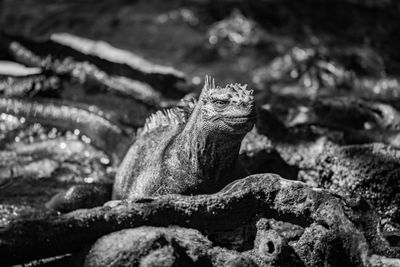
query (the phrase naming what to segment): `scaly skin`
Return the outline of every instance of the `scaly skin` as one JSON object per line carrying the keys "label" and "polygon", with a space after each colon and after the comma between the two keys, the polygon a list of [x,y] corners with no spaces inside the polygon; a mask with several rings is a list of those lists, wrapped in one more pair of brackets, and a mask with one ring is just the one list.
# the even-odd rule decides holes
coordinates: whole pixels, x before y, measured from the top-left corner
{"label": "scaly skin", "polygon": [[252,92],[239,84],[229,85],[223,88],[215,86],[214,80],[206,76],[206,81],[199,99],[198,103],[189,103],[186,108],[176,108],[157,113],[147,120],[146,125],[139,132],[136,140],[127,153],[117,172],[113,192],[113,199],[121,199],[173,193],[186,194],[210,193],[216,192],[232,180],[244,177],[246,173],[242,170],[235,168],[238,164],[237,160],[241,142],[246,133],[253,127],[255,120],[255,110]]}

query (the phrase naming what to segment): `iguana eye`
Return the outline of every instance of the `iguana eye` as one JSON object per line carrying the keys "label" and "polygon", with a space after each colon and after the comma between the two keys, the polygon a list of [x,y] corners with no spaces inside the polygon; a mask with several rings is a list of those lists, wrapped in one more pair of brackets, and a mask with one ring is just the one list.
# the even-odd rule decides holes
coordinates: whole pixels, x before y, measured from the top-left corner
{"label": "iguana eye", "polygon": [[215,99],[211,102],[214,102],[212,103],[220,107],[226,106],[229,102],[228,100],[216,99]]}

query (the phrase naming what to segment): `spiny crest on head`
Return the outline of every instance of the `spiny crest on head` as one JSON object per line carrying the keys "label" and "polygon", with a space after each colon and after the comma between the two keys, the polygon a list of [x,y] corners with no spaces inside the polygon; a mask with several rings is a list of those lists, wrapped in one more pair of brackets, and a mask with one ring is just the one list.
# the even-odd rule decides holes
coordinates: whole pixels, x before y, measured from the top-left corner
{"label": "spiny crest on head", "polygon": [[225,90],[227,94],[231,94],[231,98],[235,103],[235,99],[238,102],[249,102],[253,101],[253,90],[251,90],[247,89],[247,84],[243,85],[236,83],[234,84],[229,84],[222,90]]}
{"label": "spiny crest on head", "polygon": [[215,89],[216,88],[215,83],[215,79],[208,75],[206,75],[205,78],[205,83],[203,89],[203,90],[207,91],[213,89]]}
{"label": "spiny crest on head", "polygon": [[224,93],[228,94],[232,97],[241,99],[243,101],[249,101],[253,100],[253,90],[251,90],[247,88],[247,84],[242,85],[239,83],[231,84],[227,84],[225,87],[215,86],[215,82],[214,78],[209,77],[211,76],[206,75],[205,78],[205,83],[203,88],[202,95],[205,98],[209,97],[215,93],[219,94]]}
{"label": "spiny crest on head", "polygon": [[251,97],[253,96],[253,90],[247,89],[248,85],[247,84],[241,85],[240,83],[237,83],[233,84],[227,84],[225,88],[221,89],[224,90],[228,93],[232,93],[238,95],[246,96]]}
{"label": "spiny crest on head", "polygon": [[212,92],[213,91],[217,89],[215,85],[215,79],[208,75],[206,75],[205,78],[205,80],[203,88],[199,98],[200,99],[204,100],[208,98]]}

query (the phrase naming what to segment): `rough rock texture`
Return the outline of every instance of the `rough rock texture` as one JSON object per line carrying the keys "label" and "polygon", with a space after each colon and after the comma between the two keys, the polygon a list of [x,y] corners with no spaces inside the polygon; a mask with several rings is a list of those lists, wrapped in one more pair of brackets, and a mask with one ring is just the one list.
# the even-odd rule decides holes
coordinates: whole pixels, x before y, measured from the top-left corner
{"label": "rough rock texture", "polygon": [[[102,175],[113,171],[106,156],[101,173],[91,166],[92,150],[78,149],[69,157],[69,148],[77,145],[62,139],[70,132],[33,130],[47,128],[36,124],[24,123],[25,118],[16,118],[9,114],[0,114],[0,158],[1,237],[1,253],[15,253],[1,261],[1,266],[22,258],[25,262],[32,258],[51,257],[31,264],[73,266],[67,263],[85,254],[96,239],[115,230],[146,225],[182,224],[182,231],[192,232],[191,227],[197,227],[212,244],[205,256],[213,266],[349,266],[356,265],[379,266],[399,266],[398,253],[387,246],[384,236],[392,244],[399,246],[397,180],[397,153],[394,147],[399,147],[399,40],[399,4],[393,0],[293,1],[276,0],[176,1],[71,1],[27,0],[20,3],[4,0],[0,4],[0,29],[29,37],[47,37],[40,41],[11,36],[10,43],[1,38],[0,59],[20,61],[41,70],[32,76],[0,78],[0,90],[7,96],[34,97],[42,92],[44,97],[52,97],[53,77],[62,81],[62,88],[57,88],[57,98],[94,105],[123,125],[135,129],[142,126],[146,117],[160,107],[172,105],[187,92],[167,74],[156,68],[137,68],[131,54],[111,47],[107,43],[126,48],[150,59],[184,69],[194,84],[198,84],[205,73],[211,73],[225,82],[253,80],[260,90],[261,120],[257,124],[258,130],[245,137],[239,156],[251,173],[274,172],[286,178],[302,180],[313,186],[333,189],[336,195],[313,189],[304,202],[300,200],[306,190],[298,184],[282,189],[284,182],[255,184],[249,192],[243,183],[235,186],[235,198],[227,197],[226,191],[216,195],[191,198],[168,196],[112,203],[104,207],[62,215],[32,208],[63,188],[62,184],[68,181],[93,183]],[[181,247],[172,241],[162,248],[157,247],[158,241],[148,240],[146,247],[157,246],[144,256],[134,256],[145,265],[190,265],[193,261]],[[156,231],[169,240],[182,240],[167,229],[146,227],[149,236]],[[109,42],[104,43],[55,32],[68,32]],[[104,239],[117,245],[120,231]],[[64,198],[88,191],[76,188]],[[24,153],[17,149],[15,144],[28,148]],[[365,196],[367,202],[358,196],[350,197],[355,192]],[[67,124],[66,128],[75,133],[74,124]],[[200,225],[204,217],[209,225]],[[373,214],[376,207],[381,218]],[[54,140],[43,139],[43,133]],[[103,149],[115,149],[113,144]],[[386,232],[380,233],[382,223]],[[322,215],[314,210],[325,210]],[[6,126],[3,121],[13,121]]]}
{"label": "rough rock texture", "polygon": [[90,250],[85,261],[84,266],[155,266],[189,266],[210,267],[245,266],[251,267],[259,266],[254,262],[259,258],[257,253],[251,254],[247,252],[239,252],[219,247],[213,246],[212,242],[198,231],[191,229],[171,226],[167,228],[161,227],[141,227],[123,230],[109,234],[97,240]]}
{"label": "rough rock texture", "polygon": [[272,264],[274,266],[304,266],[304,264],[293,248],[293,244],[301,237],[304,232],[304,228],[300,226],[285,222],[279,221],[272,219],[268,220],[262,217],[257,223],[257,232],[254,243],[254,247],[250,254],[254,256],[259,265],[261,266],[267,262]]}
{"label": "rough rock texture", "polygon": [[373,205],[378,211],[383,219],[382,223],[389,222],[388,231],[391,223],[399,227],[400,221],[399,204],[400,206],[400,173],[398,172],[399,166],[399,151],[386,145],[380,144],[369,144],[367,145],[357,145],[338,147],[327,150],[319,156],[317,161],[320,168],[319,184],[323,187],[347,196],[359,194]]}
{"label": "rough rock texture", "polygon": [[[87,210],[78,210],[67,214],[54,217],[44,216],[34,217],[29,220],[16,221],[0,231],[0,255],[4,263],[21,262],[37,258],[63,254],[79,249],[100,237],[113,231],[145,225],[162,226],[175,225],[196,229],[209,236],[235,229],[261,217],[272,218],[299,226],[305,229],[303,234],[292,246],[303,263],[308,264],[316,262],[315,258],[328,256],[338,258],[341,263],[349,262],[357,266],[368,266],[377,259],[382,261],[386,257],[399,257],[399,251],[389,246],[380,233],[378,217],[364,201],[346,201],[323,190],[311,188],[302,183],[289,181],[272,174],[263,174],[250,176],[232,183],[216,194],[192,196],[169,195],[158,197],[135,199],[131,201],[116,201],[105,206]],[[321,238],[307,237],[309,231],[318,231],[322,233]],[[320,245],[311,245],[315,243],[322,244],[327,250],[321,256]],[[399,260],[389,259],[397,264]]]}
{"label": "rough rock texture", "polygon": [[211,266],[207,256],[208,250],[212,247],[212,243],[199,232],[194,230],[176,227],[165,228],[157,227],[139,227],[132,229],[127,229],[112,233],[101,238],[93,245],[86,258],[84,266],[90,267],[93,266],[188,266]]}
{"label": "rough rock texture", "polygon": [[[333,139],[326,136],[316,137],[305,140],[299,135],[292,136],[294,142],[277,141],[272,143],[269,151],[277,151],[279,156],[284,164],[281,163],[280,166],[289,166],[285,168],[279,168],[283,176],[291,168],[296,171],[293,174],[292,179],[301,180],[312,186],[329,189],[336,193],[348,196],[355,196],[360,195],[368,201],[379,213],[386,230],[392,231],[399,227],[399,217],[398,213],[399,197],[399,176],[397,172],[398,150],[392,146],[383,143],[340,145],[345,141],[342,134],[339,131]],[[256,161],[257,157],[253,157],[252,162]],[[273,155],[272,152],[267,155]]]}
{"label": "rough rock texture", "polygon": [[[278,87],[275,93],[269,98],[270,102],[259,107],[259,119],[256,125],[258,132],[266,135],[271,143],[271,151],[276,150],[285,163],[297,170],[292,177],[305,182],[315,187],[328,188],[337,193],[348,195],[360,194],[377,209],[382,219],[382,223],[387,231],[398,231],[398,193],[399,189],[396,163],[398,159],[397,150],[399,146],[399,123],[400,119],[398,107],[395,102],[387,99],[396,99],[395,95],[386,95],[387,91],[379,87],[374,87],[377,93],[364,98],[353,97],[357,88],[352,87],[345,92],[345,96],[338,96],[339,92],[326,90],[326,86],[318,87],[321,92],[313,94],[306,94],[301,97],[288,87]],[[364,66],[364,71],[373,67],[372,63],[368,61]],[[377,76],[384,69],[378,66],[374,72]],[[278,75],[285,75],[278,70]],[[311,65],[318,64],[318,60]]]}

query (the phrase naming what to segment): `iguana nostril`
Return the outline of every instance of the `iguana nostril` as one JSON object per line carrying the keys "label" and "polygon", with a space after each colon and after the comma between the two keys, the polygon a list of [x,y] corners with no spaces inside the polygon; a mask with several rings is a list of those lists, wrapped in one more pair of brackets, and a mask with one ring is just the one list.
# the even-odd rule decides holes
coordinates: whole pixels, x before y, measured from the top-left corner
{"label": "iguana nostril", "polygon": [[267,251],[270,255],[271,254],[275,251],[275,247],[272,241],[268,241],[267,244]]}

